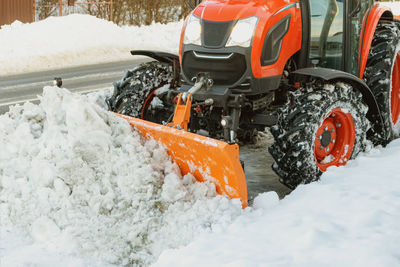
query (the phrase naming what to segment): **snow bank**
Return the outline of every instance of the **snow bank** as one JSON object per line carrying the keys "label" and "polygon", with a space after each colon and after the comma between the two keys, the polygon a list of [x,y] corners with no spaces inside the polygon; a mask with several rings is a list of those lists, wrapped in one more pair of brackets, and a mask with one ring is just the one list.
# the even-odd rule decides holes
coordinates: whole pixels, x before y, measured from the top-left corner
{"label": "snow bank", "polygon": [[[55,250],[59,258],[85,265],[85,261],[64,256],[72,253],[98,259],[108,263],[148,265],[166,248],[174,248],[187,244],[198,234],[229,223],[241,213],[241,203],[216,195],[214,184],[195,182],[193,176],[187,175],[182,178],[176,164],[171,161],[164,148],[155,141],[146,141],[123,120],[88,102],[86,97],[73,94],[64,89],[46,87],[40,105],[27,103],[22,106],[12,107],[10,112],[0,117],[0,233],[8,235],[0,238],[0,263],[5,266],[51,265]],[[26,249],[10,246],[7,237],[23,233],[32,239],[21,243]],[[26,258],[14,256],[23,249]],[[44,257],[34,256],[36,250]],[[62,266],[72,266],[66,263]]]}
{"label": "snow bank", "polygon": [[155,266],[327,266],[400,266],[400,251],[398,246],[400,239],[400,174],[398,167],[400,156],[400,140],[396,140],[385,149],[374,149],[367,155],[362,155],[344,167],[330,169],[322,176],[321,181],[299,187],[288,196],[280,201],[275,193],[265,193],[256,198],[254,208],[241,216],[225,229],[204,235],[189,245],[178,250],[168,250],[161,255]]}
{"label": "snow bank", "polygon": [[134,49],[142,49],[157,50],[178,53],[181,26],[183,22],[175,22],[164,25],[156,23],[152,25],[139,27],[129,26],[120,27],[111,22],[88,15],[80,15],[76,14],[62,17],[50,17],[41,21],[29,24],[23,24],[17,21],[10,25],[2,26],[0,30],[0,76],[19,73],[83,65],[133,59],[129,52]]}

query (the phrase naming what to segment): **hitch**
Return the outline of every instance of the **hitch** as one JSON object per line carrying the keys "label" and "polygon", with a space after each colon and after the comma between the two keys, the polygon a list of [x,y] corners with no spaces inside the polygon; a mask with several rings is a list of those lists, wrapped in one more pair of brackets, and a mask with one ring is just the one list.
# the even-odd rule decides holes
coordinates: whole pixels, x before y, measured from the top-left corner
{"label": "hitch", "polygon": [[173,121],[172,123],[168,123],[167,125],[173,128],[176,128],[182,130],[187,131],[188,127],[188,124],[190,120],[191,106],[192,100],[192,96],[190,93],[185,96],[186,100],[186,104],[182,104],[184,96],[184,94],[180,93],[178,97],[178,99],[174,114]]}
{"label": "hitch", "polygon": [[[188,92],[180,93],[178,97],[177,105],[176,106],[172,123],[167,124],[168,126],[186,131],[187,131],[189,122],[190,122],[191,108],[193,97],[191,96],[200,90],[203,89],[209,90],[213,84],[213,80],[204,75],[199,74],[196,78],[196,82],[192,88]],[[183,102],[187,102],[184,105]]]}

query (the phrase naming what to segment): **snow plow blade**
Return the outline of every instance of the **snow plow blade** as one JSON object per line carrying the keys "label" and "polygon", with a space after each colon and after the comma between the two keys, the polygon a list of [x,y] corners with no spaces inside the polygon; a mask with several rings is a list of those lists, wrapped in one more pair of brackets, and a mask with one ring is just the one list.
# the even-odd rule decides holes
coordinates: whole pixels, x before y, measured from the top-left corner
{"label": "snow plow blade", "polygon": [[192,133],[170,127],[123,115],[117,114],[128,121],[131,125],[138,130],[147,138],[152,138],[162,143],[166,148],[170,156],[178,165],[183,175],[190,173],[200,182],[208,181],[214,183],[219,194],[225,195],[231,198],[240,198],[244,209],[247,205],[247,188],[243,169],[239,159],[239,147],[237,144],[233,145],[217,140]]}

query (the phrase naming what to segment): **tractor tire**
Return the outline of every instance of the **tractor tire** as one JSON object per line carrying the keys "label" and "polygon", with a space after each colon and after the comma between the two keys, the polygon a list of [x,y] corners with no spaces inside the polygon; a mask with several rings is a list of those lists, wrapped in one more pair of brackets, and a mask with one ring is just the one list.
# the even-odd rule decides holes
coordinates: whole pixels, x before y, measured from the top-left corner
{"label": "tractor tire", "polygon": [[300,89],[291,95],[290,100],[279,112],[278,124],[270,128],[276,142],[268,149],[275,161],[272,167],[280,178],[281,183],[292,189],[296,188],[300,184],[305,184],[317,180],[328,167],[345,165],[347,161],[355,157],[365,148],[366,134],[370,124],[366,117],[368,108],[362,101],[362,95],[348,84],[340,82],[334,84],[326,84],[314,85]]}
{"label": "tractor tire", "polygon": [[375,145],[381,144],[385,145],[395,138],[399,137],[400,131],[400,122],[399,118],[400,112],[400,24],[395,22],[379,22],[372,43],[364,75],[364,80],[373,92],[379,106],[383,119],[383,125],[386,136],[380,133],[374,133],[371,138]]}
{"label": "tractor tire", "polygon": [[133,117],[160,123],[168,118],[174,111],[170,111],[172,105],[165,103],[158,99],[158,103],[159,107],[156,111],[158,116],[150,115],[149,111],[153,105],[152,103],[157,94],[156,90],[170,84],[173,79],[174,74],[171,65],[156,61],[143,63],[134,69],[126,72],[121,81],[114,83],[114,91],[112,96],[107,101],[110,110],[117,113]]}

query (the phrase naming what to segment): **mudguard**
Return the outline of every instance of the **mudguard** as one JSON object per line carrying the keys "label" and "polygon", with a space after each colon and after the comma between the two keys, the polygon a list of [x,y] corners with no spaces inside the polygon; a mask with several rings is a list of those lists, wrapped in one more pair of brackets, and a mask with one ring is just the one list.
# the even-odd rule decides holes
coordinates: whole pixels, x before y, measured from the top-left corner
{"label": "mudguard", "polygon": [[389,8],[384,6],[379,5],[375,5],[368,11],[364,18],[361,34],[360,40],[359,51],[359,57],[360,79],[363,78],[372,42],[378,22],[382,19],[389,20],[393,20],[393,14]]}
{"label": "mudguard", "polygon": [[170,63],[179,62],[179,56],[177,55],[171,54],[173,53],[155,51],[149,50],[132,50],[130,53],[135,56],[136,55],[142,56],[146,56],[154,59],[158,61],[166,63]]}

